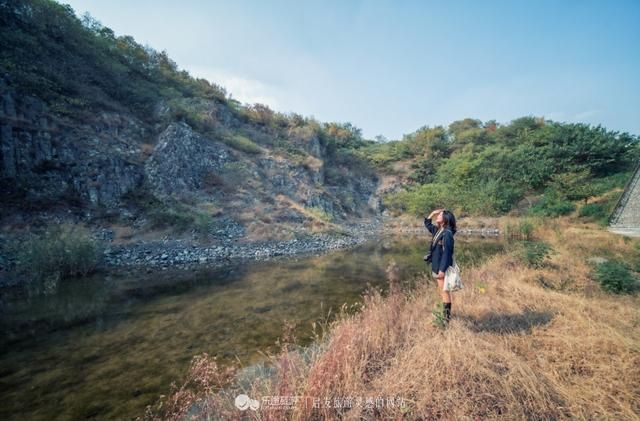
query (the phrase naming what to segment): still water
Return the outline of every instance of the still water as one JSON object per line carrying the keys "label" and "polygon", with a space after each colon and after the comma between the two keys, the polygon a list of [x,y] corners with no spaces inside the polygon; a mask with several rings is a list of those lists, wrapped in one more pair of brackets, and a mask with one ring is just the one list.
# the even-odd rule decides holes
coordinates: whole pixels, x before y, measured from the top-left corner
{"label": "still water", "polygon": [[[282,335],[284,320],[297,323],[296,337],[303,346],[311,342],[313,321],[325,320],[345,303],[349,305],[360,301],[361,293],[370,285],[384,289],[386,285],[385,269],[393,258],[401,270],[401,278],[409,288],[429,270],[421,258],[425,254],[426,236],[378,238],[351,250],[268,262],[232,264],[226,268],[158,272],[137,275],[112,273],[64,281],[55,293],[30,297],[5,295],[0,302],[0,399],[0,419],[130,419],[143,414],[146,405],[154,403],[160,394],[167,393],[172,381],[179,382],[186,373],[192,356],[205,352],[217,356],[221,364],[235,362],[245,366],[264,360],[264,352],[276,352],[275,340]],[[502,244],[496,239],[456,236],[456,259],[462,267],[478,263],[485,257],[502,250]]]}

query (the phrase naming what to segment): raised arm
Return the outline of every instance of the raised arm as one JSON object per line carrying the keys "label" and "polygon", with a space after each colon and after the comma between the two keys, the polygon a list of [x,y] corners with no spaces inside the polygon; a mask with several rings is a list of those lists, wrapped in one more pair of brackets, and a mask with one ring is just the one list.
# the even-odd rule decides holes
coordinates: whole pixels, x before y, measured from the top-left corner
{"label": "raised arm", "polygon": [[440,210],[442,209],[436,209],[431,212],[424,220],[424,224],[428,231],[433,235],[435,235],[438,230],[438,227],[432,223],[432,219],[434,215],[442,211]]}
{"label": "raised arm", "polygon": [[425,217],[424,222],[424,224],[427,230],[434,236],[437,231],[438,227],[433,224],[431,218],[429,217]]}

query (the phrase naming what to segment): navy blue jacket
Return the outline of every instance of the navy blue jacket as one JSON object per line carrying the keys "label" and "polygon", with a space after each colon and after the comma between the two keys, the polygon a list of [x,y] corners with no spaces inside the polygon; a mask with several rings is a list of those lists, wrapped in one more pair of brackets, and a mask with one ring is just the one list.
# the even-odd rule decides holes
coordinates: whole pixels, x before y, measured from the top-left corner
{"label": "navy blue jacket", "polygon": [[[438,273],[439,271],[446,272],[447,268],[453,264],[454,240],[454,233],[449,228],[445,228],[443,233],[440,236],[436,244],[430,243],[430,250],[432,257],[431,265],[433,272]],[[430,218],[425,218],[424,222],[425,226],[430,233],[435,236],[438,230],[437,226],[433,224]]]}

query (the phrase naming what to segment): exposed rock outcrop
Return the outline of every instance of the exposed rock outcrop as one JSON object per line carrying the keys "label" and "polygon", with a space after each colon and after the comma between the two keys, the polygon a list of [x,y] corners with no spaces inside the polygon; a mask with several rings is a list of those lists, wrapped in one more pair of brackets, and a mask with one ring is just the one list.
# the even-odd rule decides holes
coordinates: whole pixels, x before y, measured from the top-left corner
{"label": "exposed rock outcrop", "polygon": [[[145,123],[124,112],[100,112],[87,121],[68,120],[50,112],[46,104],[37,97],[22,95],[11,85],[9,76],[0,77],[0,186],[5,194],[11,194],[26,203],[39,203],[45,214],[52,205],[73,204],[85,209],[108,209],[111,215],[121,213],[126,193],[145,188],[160,200],[170,197],[180,200],[187,199],[192,205],[202,203],[216,207],[219,213],[233,219],[243,212],[257,207],[273,213],[273,221],[299,223],[309,217],[304,208],[320,209],[337,222],[347,220],[352,216],[369,217],[379,212],[379,201],[376,195],[378,181],[375,176],[359,174],[346,166],[330,168],[334,175],[331,183],[327,183],[327,148],[317,132],[307,127],[289,129],[287,142],[303,153],[289,159],[267,142],[271,132],[248,126],[243,126],[248,136],[255,135],[254,143],[266,142],[261,153],[247,153],[231,147],[221,138],[201,134],[184,122]],[[240,122],[220,105],[203,104],[220,125],[220,132],[239,129]],[[157,104],[158,114],[168,117],[167,105]],[[340,176],[336,186],[336,173]]]}
{"label": "exposed rock outcrop", "polygon": [[145,164],[145,173],[147,181],[156,195],[160,197],[197,191],[202,189],[205,178],[211,173],[221,173],[225,163],[238,160],[234,157],[232,149],[223,143],[207,138],[195,132],[186,123],[172,123],[161,134],[153,152]]}
{"label": "exposed rock outcrop", "polygon": [[[377,185],[375,179],[351,177],[345,176],[341,186],[327,186],[324,182],[324,167],[321,154],[311,162],[295,163],[269,153],[251,156],[232,149],[221,141],[200,135],[185,123],[172,123],[161,134],[153,152],[145,164],[146,180],[157,197],[188,197],[192,200],[226,202],[229,197],[244,190],[248,195],[236,194],[236,198],[243,203],[242,207],[254,205],[261,200],[260,193],[273,198],[282,195],[306,207],[319,208],[338,219],[347,218],[347,214],[364,215],[378,211],[378,201],[374,196]],[[233,183],[234,192],[224,191],[218,188],[210,189],[206,182],[211,176],[228,183]],[[324,150],[318,138],[308,146],[315,153],[322,154]]]}
{"label": "exposed rock outcrop", "polygon": [[93,122],[80,125],[71,125],[53,116],[48,112],[46,104],[34,97],[18,95],[5,78],[0,80],[0,177],[5,180],[5,185],[13,189],[23,189],[26,193],[26,200],[52,202],[73,199],[92,205],[114,206],[122,195],[139,184],[144,177],[139,161],[139,144],[146,134],[145,128],[133,118],[117,114],[103,113],[96,116]]}

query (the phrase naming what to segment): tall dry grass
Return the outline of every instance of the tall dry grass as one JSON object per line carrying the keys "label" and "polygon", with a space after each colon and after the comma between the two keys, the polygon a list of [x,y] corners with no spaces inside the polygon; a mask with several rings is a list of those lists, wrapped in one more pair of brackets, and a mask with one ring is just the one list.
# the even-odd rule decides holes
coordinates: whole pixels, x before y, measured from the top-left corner
{"label": "tall dry grass", "polygon": [[[439,299],[435,284],[429,278],[410,292],[393,287],[385,297],[373,289],[365,294],[361,310],[355,314],[344,312],[326,327],[326,333],[318,338],[318,346],[305,353],[287,342],[280,354],[271,357],[272,371],[269,376],[256,376],[240,388],[231,385],[203,399],[210,404],[196,414],[196,418],[281,420],[332,419],[550,419],[640,419],[640,300],[638,296],[612,296],[604,293],[590,277],[589,258],[605,253],[623,258],[634,255],[634,243],[592,225],[577,225],[566,218],[535,227],[534,238],[551,244],[554,251],[547,263],[538,269],[525,266],[514,253],[498,254],[479,267],[463,269],[465,289],[454,294],[451,324],[444,330],[434,326],[432,311]],[[233,406],[233,396],[242,391],[260,402],[260,409],[241,411]],[[389,272],[392,283],[395,271],[391,267]]]}

